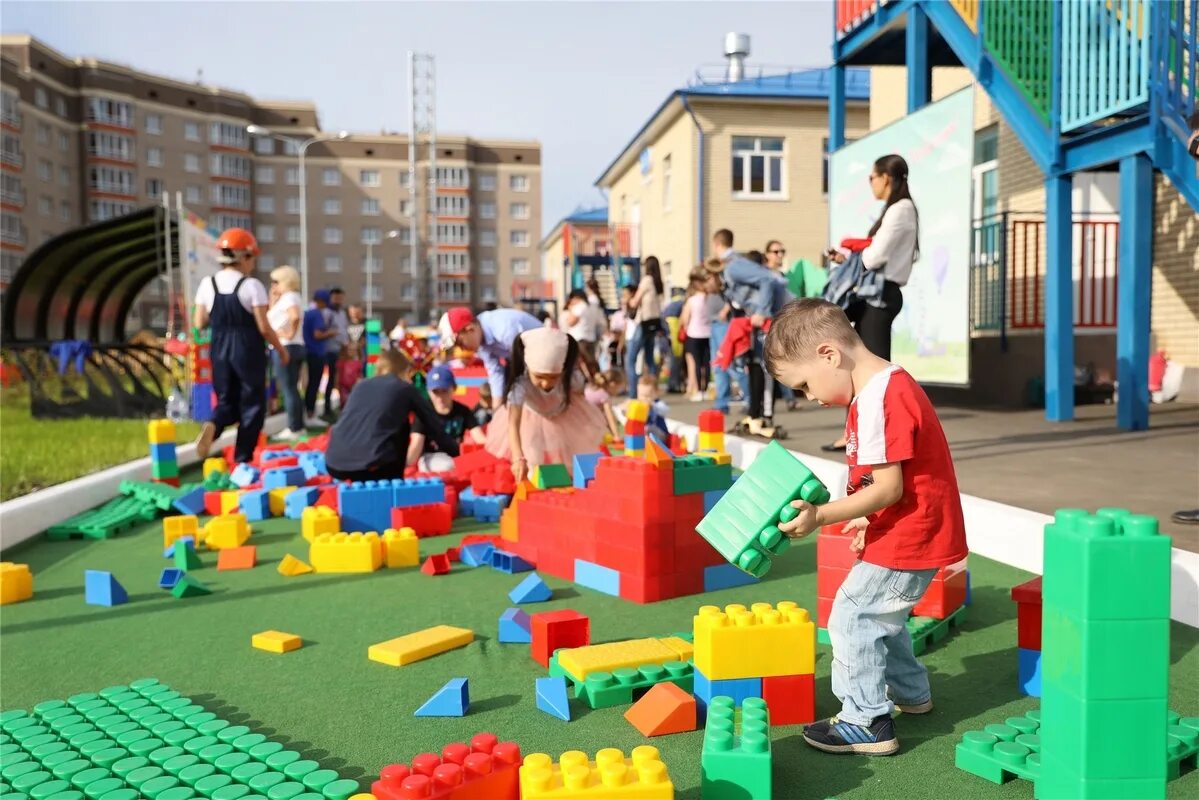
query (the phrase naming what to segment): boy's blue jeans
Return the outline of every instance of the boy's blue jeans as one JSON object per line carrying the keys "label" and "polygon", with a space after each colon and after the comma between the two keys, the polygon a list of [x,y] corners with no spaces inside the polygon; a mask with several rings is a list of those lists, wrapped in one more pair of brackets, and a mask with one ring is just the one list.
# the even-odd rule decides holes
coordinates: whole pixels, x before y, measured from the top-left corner
{"label": "boy's blue jeans", "polygon": [[916,660],[906,625],[910,611],[923,595],[936,573],[936,569],[908,571],[891,569],[859,561],[850,571],[836,595],[828,623],[828,629],[833,651],[832,691],[843,702],[839,720],[869,728],[875,718],[892,713],[892,702],[913,705],[929,701],[931,694],[926,668]]}
{"label": "boy's blue jeans", "polygon": [[[730,392],[731,388],[730,376],[736,380],[742,391],[743,398],[748,399],[750,395],[747,372],[744,366],[744,359],[735,359],[729,370],[713,365],[712,371],[715,395],[714,408],[725,414],[729,414]],[[711,325],[710,342],[710,349],[714,360],[727,334],[729,322],[713,321]]]}

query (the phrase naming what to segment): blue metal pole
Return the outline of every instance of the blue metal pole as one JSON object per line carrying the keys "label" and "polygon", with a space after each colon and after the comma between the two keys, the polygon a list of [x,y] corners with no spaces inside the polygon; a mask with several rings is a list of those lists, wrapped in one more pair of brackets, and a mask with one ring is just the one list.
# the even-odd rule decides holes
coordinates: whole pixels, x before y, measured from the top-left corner
{"label": "blue metal pole", "polygon": [[846,99],[846,67],[838,63],[834,63],[830,70],[829,113],[829,154],[845,145]]}
{"label": "blue metal pole", "polygon": [[929,57],[929,23],[927,15],[920,5],[912,5],[907,14],[907,23],[905,33],[905,59],[907,75],[907,112],[911,113],[927,105],[931,99],[932,72]]}
{"label": "blue metal pole", "polygon": [[1120,163],[1120,222],[1117,285],[1117,425],[1124,430],[1143,430],[1148,428],[1149,416],[1148,364],[1151,318],[1151,284],[1152,280],[1154,191],[1152,162],[1145,153],[1124,157]]}
{"label": "blue metal pole", "polygon": [[1070,421],[1074,415],[1073,359],[1074,355],[1073,327],[1072,224],[1072,180],[1069,174],[1056,174],[1046,178],[1046,249],[1045,302],[1045,372],[1046,418],[1050,421]]}

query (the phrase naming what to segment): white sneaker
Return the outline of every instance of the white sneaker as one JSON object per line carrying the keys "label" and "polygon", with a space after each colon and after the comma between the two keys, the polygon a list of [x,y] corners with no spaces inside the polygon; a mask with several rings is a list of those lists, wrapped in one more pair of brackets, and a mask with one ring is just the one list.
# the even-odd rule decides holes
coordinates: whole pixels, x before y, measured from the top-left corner
{"label": "white sneaker", "polygon": [[290,428],[286,428],[273,437],[276,441],[293,441],[299,438],[303,434],[300,432],[291,430]]}
{"label": "white sneaker", "polygon": [[328,423],[316,416],[310,416],[305,419],[305,427],[312,428],[323,429],[328,427]]}
{"label": "white sneaker", "polygon": [[689,397],[689,402],[703,402],[705,398],[703,392],[696,392]]}

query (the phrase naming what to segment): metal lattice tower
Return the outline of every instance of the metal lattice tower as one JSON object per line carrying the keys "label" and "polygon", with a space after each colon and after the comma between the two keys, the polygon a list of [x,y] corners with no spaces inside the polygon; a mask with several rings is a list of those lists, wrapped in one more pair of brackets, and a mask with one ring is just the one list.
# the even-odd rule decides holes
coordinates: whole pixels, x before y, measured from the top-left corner
{"label": "metal lattice tower", "polygon": [[[411,105],[409,148],[409,188],[413,212],[410,219],[411,259],[416,280],[415,293],[415,316],[418,324],[430,319],[435,323],[437,308],[437,258],[436,213],[437,182],[436,159],[436,94],[435,57],[431,54],[409,51],[409,96]],[[417,164],[421,142],[422,137],[427,154],[426,193],[423,206],[420,201]],[[422,212],[426,231],[423,255],[420,233]],[[427,264],[427,271],[420,268],[422,262]]]}

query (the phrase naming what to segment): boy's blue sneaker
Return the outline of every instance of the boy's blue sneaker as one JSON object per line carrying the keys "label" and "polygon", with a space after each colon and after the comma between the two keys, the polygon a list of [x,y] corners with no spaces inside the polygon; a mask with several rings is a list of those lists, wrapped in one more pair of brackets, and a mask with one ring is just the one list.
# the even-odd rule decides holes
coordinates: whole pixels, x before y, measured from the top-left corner
{"label": "boy's blue sneaker", "polygon": [[811,746],[825,752],[841,754],[846,753],[873,755],[890,755],[899,751],[899,743],[895,733],[893,720],[890,716],[884,715],[874,719],[868,728],[842,721],[835,717],[804,726],[804,740]]}

